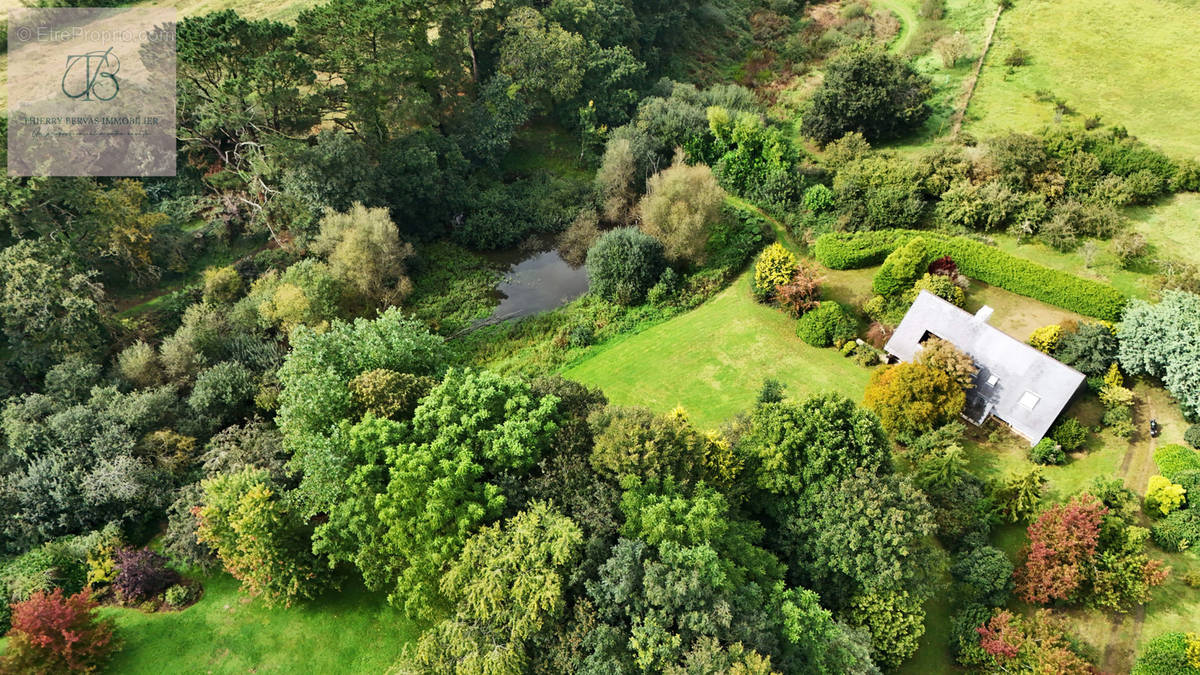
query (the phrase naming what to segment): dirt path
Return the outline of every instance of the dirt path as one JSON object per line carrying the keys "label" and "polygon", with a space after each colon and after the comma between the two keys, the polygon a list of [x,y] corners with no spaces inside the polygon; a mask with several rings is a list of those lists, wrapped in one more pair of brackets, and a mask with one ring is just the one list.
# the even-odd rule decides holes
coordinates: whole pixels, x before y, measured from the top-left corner
{"label": "dirt path", "polygon": [[990,50],[996,28],[1004,8],[1002,4],[997,9],[989,24],[983,48],[972,73],[966,81],[962,102],[956,110],[952,118],[951,138],[957,138],[961,130],[967,109],[976,87],[979,76],[987,55]]}
{"label": "dirt path", "polygon": [[[1132,614],[1132,624],[1126,627],[1126,615],[1115,614],[1111,617],[1108,641],[1104,648],[1101,666],[1103,672],[1128,672],[1132,665],[1134,653],[1127,645],[1136,645],[1140,643],[1146,616],[1145,604],[1138,606]],[[1149,420],[1156,418],[1155,406],[1151,397],[1145,396],[1138,407],[1135,421],[1139,436],[1137,442],[1131,443],[1123,458],[1117,474],[1127,485],[1139,493],[1144,490],[1147,479],[1144,468],[1139,466],[1135,475],[1131,475],[1135,459],[1139,454],[1152,458],[1158,444],[1158,439],[1149,436],[1148,429]]]}

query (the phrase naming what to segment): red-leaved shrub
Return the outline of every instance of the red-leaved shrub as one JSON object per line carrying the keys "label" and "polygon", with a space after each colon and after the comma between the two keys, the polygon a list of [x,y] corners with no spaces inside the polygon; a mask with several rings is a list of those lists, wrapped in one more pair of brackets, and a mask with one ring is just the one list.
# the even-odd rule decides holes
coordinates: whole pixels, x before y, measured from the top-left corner
{"label": "red-leaved shrub", "polygon": [[1084,494],[1076,497],[1066,504],[1049,509],[1040,515],[1029,527],[1030,544],[1026,552],[1025,564],[1018,568],[1015,575],[1017,594],[1026,602],[1044,604],[1054,600],[1064,600],[1072,598],[1084,580],[1086,568],[1090,565],[1098,544],[1101,523],[1108,510],[1095,496]]}
{"label": "red-leaved shrub", "polygon": [[943,256],[930,263],[927,270],[930,274],[946,276],[952,279],[958,277],[959,271],[958,266],[952,258],[948,256]]}
{"label": "red-leaved shrub", "polygon": [[0,663],[0,673],[18,673],[94,672],[103,665],[116,647],[111,620],[99,620],[95,613],[96,605],[87,589],[71,596],[64,596],[61,589],[56,589],[51,593],[35,592],[28,600],[14,604],[12,608],[12,627],[8,634],[9,644]]}
{"label": "red-leaved shrub", "polygon": [[148,549],[142,549],[125,549],[117,552],[114,563],[118,571],[114,580],[113,585],[125,600],[140,602],[154,597],[180,581],[180,575],[166,566],[167,558]]}

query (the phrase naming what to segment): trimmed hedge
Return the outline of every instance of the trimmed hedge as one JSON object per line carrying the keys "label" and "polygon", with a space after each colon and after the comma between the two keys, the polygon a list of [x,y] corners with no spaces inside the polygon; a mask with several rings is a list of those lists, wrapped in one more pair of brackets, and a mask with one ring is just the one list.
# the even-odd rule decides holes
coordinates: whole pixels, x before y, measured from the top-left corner
{"label": "trimmed hedge", "polygon": [[814,244],[813,252],[818,261],[828,268],[837,270],[858,269],[881,264],[891,252],[915,236],[932,234],[913,230],[898,229],[858,232],[837,232],[821,235]]}
{"label": "trimmed hedge", "polygon": [[833,269],[853,269],[879,264],[893,250],[918,234],[926,239],[930,261],[945,256],[951,257],[965,275],[991,285],[1081,314],[1111,321],[1119,319],[1128,301],[1125,295],[1108,285],[1084,279],[1019,258],[982,243],[962,237],[949,237],[933,233],[908,230],[894,230],[859,233],[832,233],[820,236],[814,247],[814,253],[822,264]]}
{"label": "trimmed hedge", "polygon": [[1200,470],[1200,451],[1194,450],[1178,444],[1170,444],[1159,447],[1154,453],[1154,460],[1160,474],[1173,481],[1178,474],[1185,471]]}

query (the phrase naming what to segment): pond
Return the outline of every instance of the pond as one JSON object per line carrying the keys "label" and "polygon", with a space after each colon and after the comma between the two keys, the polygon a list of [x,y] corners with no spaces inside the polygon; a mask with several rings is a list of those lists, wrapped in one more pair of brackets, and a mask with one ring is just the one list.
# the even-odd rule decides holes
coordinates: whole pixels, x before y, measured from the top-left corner
{"label": "pond", "polygon": [[574,266],[567,262],[553,246],[553,241],[547,241],[532,250],[528,247],[493,254],[488,257],[508,269],[495,289],[500,302],[489,316],[477,325],[489,324],[527,316],[554,309],[585,294],[589,288],[586,270],[582,265]]}

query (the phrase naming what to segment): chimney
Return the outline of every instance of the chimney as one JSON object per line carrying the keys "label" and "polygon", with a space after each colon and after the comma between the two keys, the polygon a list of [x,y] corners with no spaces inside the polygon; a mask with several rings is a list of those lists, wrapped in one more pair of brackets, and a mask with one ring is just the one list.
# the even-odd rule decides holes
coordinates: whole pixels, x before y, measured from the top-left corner
{"label": "chimney", "polygon": [[981,324],[987,323],[994,310],[989,306],[984,305],[974,315],[973,322]]}

